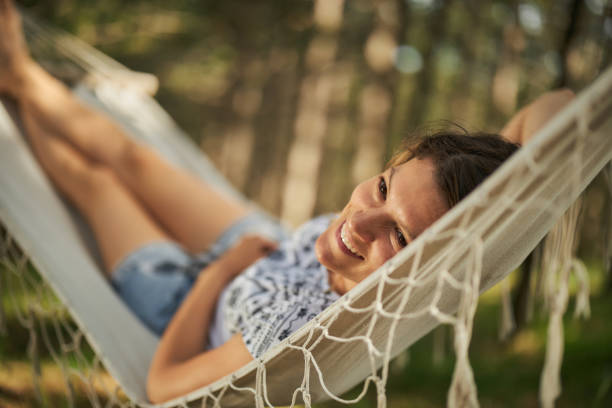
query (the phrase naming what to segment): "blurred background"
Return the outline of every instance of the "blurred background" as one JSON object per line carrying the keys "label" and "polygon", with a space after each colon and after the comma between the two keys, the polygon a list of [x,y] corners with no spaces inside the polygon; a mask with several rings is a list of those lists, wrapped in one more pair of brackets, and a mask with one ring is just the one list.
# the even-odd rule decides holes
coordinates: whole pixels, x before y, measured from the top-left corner
{"label": "blurred background", "polygon": [[[308,0],[153,1],[24,0],[18,3],[39,20],[72,33],[132,69],[154,74],[160,81],[156,99],[237,188],[268,211],[294,226],[317,214],[342,209],[356,183],[377,173],[404,139],[455,122],[471,130],[497,132],[516,110],[547,90],[566,86],[577,92],[593,81],[610,63],[612,50],[612,0],[459,1],[455,0]],[[591,278],[592,318],[586,321],[572,320],[568,311],[562,379],[564,387],[558,406],[612,406],[612,281],[610,272],[611,222],[610,180],[600,174],[586,193],[582,214],[579,253],[588,265]],[[518,329],[505,341],[499,342],[499,289],[494,289],[482,298],[475,324],[471,355],[482,406],[537,406],[539,378],[545,348],[546,315],[538,306],[534,264],[528,261],[510,279]],[[453,365],[451,329],[442,326],[395,360],[388,389],[389,407],[444,405]],[[65,385],[49,365],[44,395],[37,394],[25,358],[29,334],[6,310],[5,335],[0,341],[0,406],[64,406]],[[60,57],[46,56],[46,67],[71,85],[84,73]],[[375,391],[356,406],[376,406]],[[44,45],[34,44],[34,55],[45,55]]]}

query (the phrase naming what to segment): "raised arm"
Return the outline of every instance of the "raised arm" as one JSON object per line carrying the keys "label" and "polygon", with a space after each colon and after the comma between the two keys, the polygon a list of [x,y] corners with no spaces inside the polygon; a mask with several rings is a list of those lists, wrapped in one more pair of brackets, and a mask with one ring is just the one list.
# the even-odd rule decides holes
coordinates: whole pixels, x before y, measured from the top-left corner
{"label": "raised arm", "polygon": [[534,101],[517,112],[500,132],[501,136],[510,141],[522,145],[528,142],[538,130],[560,110],[573,99],[574,93],[568,89],[561,89],[543,94]]}
{"label": "raised arm", "polygon": [[147,384],[147,393],[150,400],[155,403],[169,400],[209,384],[241,367],[251,361],[252,357],[245,345],[240,334],[234,335],[228,342],[213,350],[203,351],[207,341],[209,325],[219,294],[230,281],[253,262],[275,248],[275,243],[259,237],[252,236],[243,239],[240,243],[229,250],[215,262],[203,270],[189,294],[171,321],[162,338],[154,356],[149,372]]}

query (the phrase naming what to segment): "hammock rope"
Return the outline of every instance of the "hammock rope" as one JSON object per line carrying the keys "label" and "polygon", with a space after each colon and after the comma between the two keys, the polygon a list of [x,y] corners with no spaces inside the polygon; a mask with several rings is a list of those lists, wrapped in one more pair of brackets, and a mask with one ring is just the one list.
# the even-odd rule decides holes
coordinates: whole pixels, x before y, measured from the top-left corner
{"label": "hammock rope", "polygon": [[153,96],[157,91],[159,83],[156,77],[152,74],[133,71],[74,36],[62,32],[47,25],[38,24],[29,14],[21,12],[24,29],[28,37],[29,42],[40,42],[43,48],[52,49],[76,65],[88,75],[90,80],[97,82],[101,80],[111,80],[123,86],[127,86]]}
{"label": "hammock rope", "polygon": [[[468,350],[479,294],[501,280],[520,263],[612,157],[612,68],[580,95],[482,185],[406,248],[313,320],[263,356],[221,380],[161,406],[263,406],[306,404],[329,398],[347,405],[361,400],[371,384],[376,388],[378,407],[386,406],[385,390],[391,359],[439,324],[450,324],[454,329],[454,348],[457,359],[448,396],[449,406],[479,406]],[[95,391],[99,387],[105,388],[111,404],[148,406],[145,393],[146,373],[157,341],[125,307],[103,279],[86,235],[44,178],[7,110],[0,111],[0,219],[70,312],[78,327],[67,324],[60,310],[50,312],[39,305],[51,304],[46,288],[36,293],[32,313],[49,314],[60,345],[58,354],[47,329],[43,329],[42,341],[61,367],[69,394],[74,393],[70,375],[82,379],[91,406],[102,406]],[[56,48],[96,78],[95,84],[81,85],[73,90],[83,101],[111,115],[138,141],[151,145],[172,162],[195,173],[225,193],[240,196],[145,92],[117,84],[115,72],[125,69],[88,46],[43,28],[28,17],[23,20],[30,36]],[[542,260],[547,267],[543,282],[552,315],[546,361],[542,376],[541,399],[543,406],[550,406],[561,390],[558,379],[562,350],[562,316],[567,306],[567,280],[572,268],[586,287],[579,297],[581,314],[588,310],[586,273],[573,256],[579,205],[575,205],[553,233]],[[64,363],[65,355],[75,355],[79,361],[88,361],[81,348],[85,338],[97,354],[84,374]],[[18,317],[30,331],[31,359],[38,362],[36,318],[26,314]],[[122,392],[93,377],[101,364],[110,371],[132,402],[124,403]],[[362,380],[364,385],[354,398],[339,397]],[[23,284],[25,264],[13,272]],[[35,203],[46,203],[42,211]]]}

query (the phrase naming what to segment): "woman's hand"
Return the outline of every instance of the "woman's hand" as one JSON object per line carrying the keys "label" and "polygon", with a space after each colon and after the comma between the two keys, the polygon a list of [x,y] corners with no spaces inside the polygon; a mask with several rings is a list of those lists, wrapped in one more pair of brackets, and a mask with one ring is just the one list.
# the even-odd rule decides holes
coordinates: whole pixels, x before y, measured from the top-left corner
{"label": "woman's hand", "polygon": [[161,402],[184,394],[211,383],[241,367],[253,359],[240,334],[234,335],[230,340],[216,349],[205,351],[211,318],[214,312],[218,297],[229,281],[254,262],[278,247],[275,242],[259,236],[244,236],[238,243],[228,250],[216,261],[203,270],[191,290],[170,322],[160,341],[150,367],[147,383],[147,393],[152,402]]}
{"label": "woman's hand", "polygon": [[227,272],[232,278],[239,274],[245,269],[259,259],[267,255],[279,246],[276,242],[257,235],[248,235],[241,238],[240,241],[224,253],[218,261],[224,265],[223,270]]}
{"label": "woman's hand", "polygon": [[574,93],[568,89],[560,89],[543,94],[534,101],[522,109],[516,114],[511,119],[505,127],[501,130],[500,134],[506,139],[511,142],[523,145],[529,141],[534,135],[541,128],[559,111],[574,98]]}

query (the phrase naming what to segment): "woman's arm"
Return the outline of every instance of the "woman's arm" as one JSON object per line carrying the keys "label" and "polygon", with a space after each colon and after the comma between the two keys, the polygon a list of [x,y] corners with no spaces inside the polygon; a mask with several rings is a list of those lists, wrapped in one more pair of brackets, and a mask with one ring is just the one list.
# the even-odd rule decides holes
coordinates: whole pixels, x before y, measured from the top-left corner
{"label": "woman's arm", "polygon": [[500,133],[504,138],[511,142],[523,145],[528,142],[535,133],[562,108],[573,99],[574,93],[568,89],[562,89],[554,91],[547,92],[528,105],[523,108],[513,116]]}
{"label": "woman's arm", "polygon": [[238,274],[256,260],[275,248],[276,244],[263,238],[252,236],[243,239],[215,262],[203,270],[190,292],[165,331],[154,356],[149,372],[147,384],[147,393],[150,400],[156,403],[168,400],[209,384],[241,367],[253,359],[244,343],[240,334],[235,335],[227,342],[218,348],[203,352],[207,339],[210,321],[219,295],[225,286]]}

